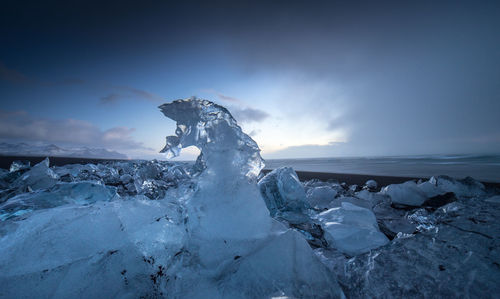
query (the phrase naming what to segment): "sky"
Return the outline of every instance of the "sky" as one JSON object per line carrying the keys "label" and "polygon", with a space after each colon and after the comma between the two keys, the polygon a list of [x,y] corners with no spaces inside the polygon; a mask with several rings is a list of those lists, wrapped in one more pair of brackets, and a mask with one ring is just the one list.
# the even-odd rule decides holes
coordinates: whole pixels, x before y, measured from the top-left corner
{"label": "sky", "polygon": [[[264,158],[289,158],[447,154],[499,154],[500,148],[500,1],[225,1],[4,1],[0,13],[0,142],[53,143],[62,146],[102,147],[123,153],[132,158],[164,158],[158,152],[164,147],[165,136],[174,134],[175,123],[164,117],[157,107],[165,102],[195,96],[211,100],[228,108],[246,133],[258,142]],[[197,150],[187,149],[181,159],[194,158]]]}

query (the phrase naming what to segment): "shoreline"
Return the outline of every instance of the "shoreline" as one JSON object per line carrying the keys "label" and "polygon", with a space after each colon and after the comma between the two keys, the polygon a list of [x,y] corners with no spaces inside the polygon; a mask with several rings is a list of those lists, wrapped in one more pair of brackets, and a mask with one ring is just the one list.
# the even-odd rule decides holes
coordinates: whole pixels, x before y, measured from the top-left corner
{"label": "shoreline", "polygon": [[[392,176],[380,175],[356,174],[323,172],[303,171],[295,171],[301,181],[306,181],[314,179],[317,179],[321,181],[336,180],[340,183],[344,182],[350,185],[357,184],[355,185],[363,186],[365,182],[371,179],[376,181],[379,187],[388,186],[386,185],[403,183],[410,180],[426,180],[429,178],[423,177]],[[90,158],[64,157],[49,157],[51,167],[52,166],[63,166],[67,164],[75,164],[102,163],[108,161],[130,161],[132,160],[120,159]],[[20,160],[29,160],[32,166],[42,161],[47,157],[33,156],[0,156],[0,168],[8,169],[13,161]],[[500,182],[481,182],[487,187],[495,187],[500,188]],[[273,169],[263,169],[262,173],[267,174]]]}
{"label": "shoreline", "polygon": [[[357,185],[362,186],[369,180],[374,180],[378,183],[379,187],[388,185],[392,184],[396,184],[403,183],[410,180],[427,180],[428,178],[416,177],[388,176],[360,174],[334,173],[324,172],[302,171],[296,171],[300,181],[306,181],[316,179],[323,181],[333,180],[341,183],[345,182],[349,185]],[[264,169],[262,172],[266,174],[272,170],[270,169]]]}

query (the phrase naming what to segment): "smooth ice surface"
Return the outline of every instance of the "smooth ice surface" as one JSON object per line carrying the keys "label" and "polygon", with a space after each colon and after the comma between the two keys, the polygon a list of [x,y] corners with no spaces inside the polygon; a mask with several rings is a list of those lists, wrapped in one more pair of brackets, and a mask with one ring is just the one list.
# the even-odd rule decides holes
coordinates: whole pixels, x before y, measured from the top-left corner
{"label": "smooth ice surface", "polygon": [[389,241],[386,236],[379,231],[375,215],[369,210],[352,204],[345,201],[339,208],[333,208],[319,214],[317,218],[320,222],[325,232],[325,238],[328,242],[329,246],[335,248],[344,253],[353,256],[387,244]]}
{"label": "smooth ice surface", "polygon": [[426,194],[418,187],[416,183],[412,181],[410,181],[400,184],[394,184],[384,187],[381,192],[389,196],[394,204],[398,204],[410,206],[419,206],[424,203],[427,198]]}
{"label": "smooth ice surface", "polygon": [[310,206],[321,210],[331,208],[333,201],[337,195],[338,191],[329,186],[318,186],[320,187],[310,188],[307,193],[306,199]]}
{"label": "smooth ice surface", "polygon": [[309,207],[306,201],[306,194],[304,188],[300,182],[297,175],[293,169],[288,167],[285,167],[276,169],[269,173],[259,181],[259,185],[260,191],[272,216],[274,216],[278,213],[293,212],[301,212]]}

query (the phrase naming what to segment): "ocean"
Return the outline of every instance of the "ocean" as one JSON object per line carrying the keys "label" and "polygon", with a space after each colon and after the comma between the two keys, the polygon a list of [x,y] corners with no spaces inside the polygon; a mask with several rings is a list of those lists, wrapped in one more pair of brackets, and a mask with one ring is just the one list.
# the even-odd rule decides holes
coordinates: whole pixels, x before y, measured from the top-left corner
{"label": "ocean", "polygon": [[432,156],[406,156],[384,157],[360,157],[338,158],[315,158],[293,159],[272,159],[266,160],[266,165],[265,169],[273,169],[278,167],[287,166],[293,167],[297,171],[324,172],[331,173],[354,174],[395,176],[416,177],[429,177],[439,175],[446,175],[457,178],[461,178],[469,176],[481,181],[490,182],[500,182],[500,155],[434,155]]}

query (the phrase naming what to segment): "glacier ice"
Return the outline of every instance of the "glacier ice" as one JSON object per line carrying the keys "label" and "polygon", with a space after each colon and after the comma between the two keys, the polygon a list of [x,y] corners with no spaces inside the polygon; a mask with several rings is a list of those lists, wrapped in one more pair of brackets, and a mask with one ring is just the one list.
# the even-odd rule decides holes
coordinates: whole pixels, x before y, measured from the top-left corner
{"label": "glacier ice", "polygon": [[107,201],[112,200],[117,197],[116,188],[90,182],[77,182],[73,183],[59,183],[52,187],[44,190],[40,190],[30,193],[23,193],[11,198],[6,202],[0,205],[0,220],[5,220],[14,217],[23,215],[36,210],[53,208],[65,204],[77,204],[81,205],[94,203],[98,201]]}
{"label": "glacier ice", "polygon": [[[241,130],[227,110],[208,101],[191,98],[160,106],[164,114],[177,120],[176,136],[167,138],[166,152],[175,155],[184,147],[194,145],[201,149],[200,157],[195,165],[162,161],[135,161],[49,167],[47,160],[31,168],[4,174],[13,188],[0,207],[2,217],[0,224],[0,273],[1,297],[94,297],[98,298],[121,297],[144,297],[241,298],[282,296],[311,298],[316,297],[343,298],[343,292],[330,270],[320,262],[302,235],[272,218],[261,195],[256,179],[263,165],[257,144]],[[290,196],[294,191],[282,184],[281,191]]]}
{"label": "glacier ice", "polygon": [[424,298],[497,298],[500,294],[500,269],[498,265],[500,260],[500,241],[499,236],[500,228],[498,220],[500,209],[482,199],[459,199],[458,201],[445,206],[426,216],[434,219],[434,229],[424,230],[410,238],[396,238],[389,244],[362,255],[357,256],[347,261],[344,267],[337,267],[336,274],[341,283],[350,286],[344,289],[348,297],[365,298],[415,297]]}
{"label": "glacier ice", "polygon": [[182,100],[177,100],[170,103],[164,104],[159,107],[165,116],[177,121],[176,136],[167,136],[166,145],[162,151],[169,157],[176,157],[182,148],[193,146],[198,147],[202,153],[203,161],[210,172],[217,169],[221,172],[233,173],[237,171],[251,178],[256,178],[259,174],[264,165],[263,160],[260,155],[260,149],[254,140],[243,132],[227,109],[210,101],[193,98]]}
{"label": "glacier ice", "polygon": [[259,181],[259,185],[260,191],[272,216],[274,216],[278,213],[295,212],[293,211],[301,212],[309,207],[306,201],[306,194],[304,188],[300,182],[297,175],[293,169],[289,167],[281,167],[283,168],[278,168],[272,171]]}
{"label": "glacier ice", "polygon": [[342,252],[352,256],[364,253],[378,247],[385,245],[389,241],[386,236],[379,231],[377,221],[375,215],[368,209],[357,206],[347,202],[343,202],[341,207],[333,208],[319,214],[317,217],[325,232],[325,238],[330,246],[337,249]]}
{"label": "glacier ice", "polygon": [[39,189],[48,188],[54,186],[59,178],[59,177],[49,166],[49,159],[47,158],[39,163],[35,165],[30,169],[19,177],[18,179],[14,181],[12,185],[15,187],[25,187],[31,190],[35,190]]}
{"label": "glacier ice", "polygon": [[426,194],[420,189],[418,187],[416,183],[412,181],[410,181],[400,184],[392,184],[383,188],[382,193],[391,197],[392,203],[397,204],[409,206],[419,206],[424,203],[427,199]]}
{"label": "glacier ice", "polygon": [[369,180],[364,184],[364,188],[369,190],[373,190],[377,189],[378,185],[378,183],[374,180]]}
{"label": "glacier ice", "polygon": [[441,176],[433,177],[428,181],[435,185],[442,190],[446,192],[453,192],[456,196],[461,197],[472,197],[483,196],[485,193],[485,186],[480,182],[470,177],[467,177],[463,179],[457,179],[447,176]]}
{"label": "glacier ice", "polygon": [[469,178],[461,180],[443,176],[434,177],[428,180],[387,186],[380,191],[376,183],[368,181],[364,186],[350,186],[342,182],[313,180],[301,183],[292,168],[278,168],[264,176],[259,174],[264,165],[257,144],[245,134],[225,108],[205,100],[189,98],[160,106],[162,113],[178,122],[175,135],[167,138],[164,152],[175,157],[184,147],[195,146],[202,152],[195,163],[163,161],[108,161],[96,164],[50,166],[48,159],[32,167],[23,163],[15,164],[8,170],[0,170],[0,297],[13,298],[23,297],[54,298],[82,297],[103,298],[264,298],[276,297],[301,298],[355,298],[421,297],[500,297],[499,204],[499,192]]}
{"label": "glacier ice", "polygon": [[320,187],[310,188],[307,193],[306,199],[310,206],[320,210],[327,209],[332,207],[332,202],[337,195],[338,191],[329,186],[318,186]]}

